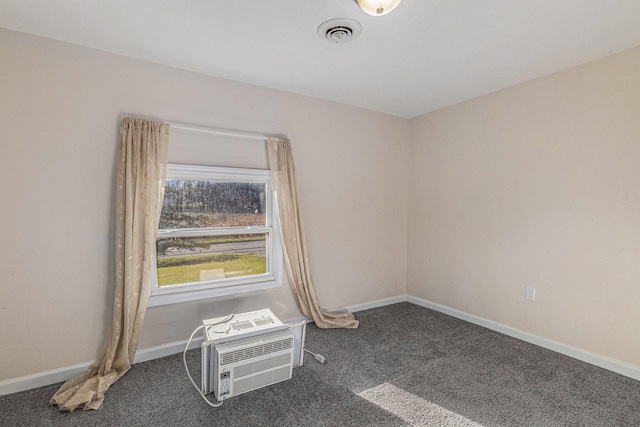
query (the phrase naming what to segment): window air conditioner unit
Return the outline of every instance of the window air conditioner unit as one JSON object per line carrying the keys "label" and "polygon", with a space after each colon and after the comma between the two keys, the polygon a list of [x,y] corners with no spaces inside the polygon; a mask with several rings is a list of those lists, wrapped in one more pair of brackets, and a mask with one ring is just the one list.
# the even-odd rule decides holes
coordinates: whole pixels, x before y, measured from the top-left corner
{"label": "window air conditioner unit", "polygon": [[204,320],[204,341],[201,348],[202,372],[201,390],[203,394],[214,393],[216,400],[219,401],[292,378],[292,367],[302,364],[305,328],[306,322],[288,325],[283,324],[269,309],[265,309],[247,313],[237,314],[232,317]]}

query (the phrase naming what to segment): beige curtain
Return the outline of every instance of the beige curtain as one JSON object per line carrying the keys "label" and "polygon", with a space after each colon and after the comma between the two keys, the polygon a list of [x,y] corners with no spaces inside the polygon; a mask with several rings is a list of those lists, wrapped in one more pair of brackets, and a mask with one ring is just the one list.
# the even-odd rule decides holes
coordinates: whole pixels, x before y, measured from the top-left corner
{"label": "beige curtain", "polygon": [[314,321],[319,328],[357,328],[359,323],[350,313],[338,314],[323,311],[319,303],[312,278],[297,188],[296,175],[290,141],[287,139],[269,138],[268,143],[269,162],[273,177],[281,226],[281,231],[285,256],[285,263],[288,279],[295,298],[302,313],[308,318]]}
{"label": "beige curtain", "polygon": [[57,404],[61,410],[72,411],[78,408],[95,410],[101,406],[106,390],[130,369],[136,351],[143,322],[149,293],[150,275],[166,173],[169,125],[138,119],[124,118],[121,124],[116,182],[116,234],[115,239],[116,281],[112,325],[105,354],[90,366],[88,372],[66,382],[51,399],[50,404]]}

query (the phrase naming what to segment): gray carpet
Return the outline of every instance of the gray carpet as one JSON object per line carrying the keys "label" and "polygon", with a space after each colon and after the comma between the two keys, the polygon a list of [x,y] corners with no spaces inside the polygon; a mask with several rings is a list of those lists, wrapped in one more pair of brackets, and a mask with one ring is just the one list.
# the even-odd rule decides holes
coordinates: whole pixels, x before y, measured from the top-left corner
{"label": "gray carpet", "polygon": [[[263,426],[640,426],[640,382],[409,303],[403,303],[356,313],[362,325],[356,330],[321,330],[312,325],[307,328],[307,348],[327,356],[324,366],[307,355],[304,366],[295,369],[291,380],[229,399],[218,409],[208,407],[188,382],[178,355],[136,365],[108,391],[103,407],[99,410],[62,413],[46,403],[60,384],[0,397],[0,426],[193,426],[206,425],[230,427]],[[199,349],[187,354],[195,379],[199,378]]]}

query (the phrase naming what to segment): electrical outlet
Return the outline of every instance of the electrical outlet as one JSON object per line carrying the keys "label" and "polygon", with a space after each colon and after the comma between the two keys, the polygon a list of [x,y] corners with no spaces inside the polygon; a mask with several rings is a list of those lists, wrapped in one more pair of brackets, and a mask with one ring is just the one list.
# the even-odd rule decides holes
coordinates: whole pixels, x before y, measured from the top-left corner
{"label": "electrical outlet", "polygon": [[525,298],[526,300],[535,302],[535,287],[531,287],[527,286],[526,289],[525,294]]}

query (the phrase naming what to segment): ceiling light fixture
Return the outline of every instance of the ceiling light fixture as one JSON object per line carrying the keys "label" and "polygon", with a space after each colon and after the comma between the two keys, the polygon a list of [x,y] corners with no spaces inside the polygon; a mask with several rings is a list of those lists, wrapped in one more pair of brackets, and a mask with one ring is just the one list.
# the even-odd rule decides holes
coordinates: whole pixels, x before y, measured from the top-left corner
{"label": "ceiling light fixture", "polygon": [[385,15],[391,12],[400,4],[401,0],[355,0],[364,12],[370,15],[376,16],[380,16]]}

